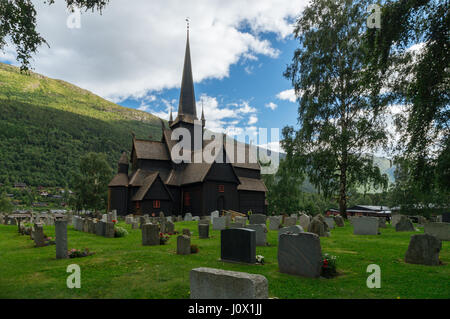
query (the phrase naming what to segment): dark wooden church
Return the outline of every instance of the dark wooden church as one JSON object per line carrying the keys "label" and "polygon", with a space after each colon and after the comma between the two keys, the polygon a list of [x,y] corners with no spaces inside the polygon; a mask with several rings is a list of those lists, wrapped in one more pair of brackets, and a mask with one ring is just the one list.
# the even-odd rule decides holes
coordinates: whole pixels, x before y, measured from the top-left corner
{"label": "dark wooden church", "polygon": [[121,156],[118,165],[118,172],[109,185],[108,210],[117,210],[118,215],[135,214],[158,214],[162,211],[167,215],[183,215],[190,212],[194,216],[208,215],[215,210],[228,209],[245,213],[249,211],[253,213],[266,213],[265,196],[267,189],[261,178],[261,167],[255,160],[251,160],[248,144],[236,143],[231,155],[227,154],[225,146],[222,146],[222,152],[218,152],[217,156],[223,156],[222,161],[205,162],[184,161],[177,164],[172,157],[172,149],[179,141],[171,139],[172,131],[178,128],[186,128],[191,134],[193,147],[191,151],[191,159],[196,152],[200,152],[212,141],[201,138],[200,142],[194,142],[194,131],[203,133],[205,124],[203,109],[200,122],[197,117],[196,105],[192,73],[188,32],[181,89],[177,116],[174,121],[170,112],[169,128],[162,123],[162,137],[160,141],[156,141],[137,139],[133,136],[130,160],[125,152]]}

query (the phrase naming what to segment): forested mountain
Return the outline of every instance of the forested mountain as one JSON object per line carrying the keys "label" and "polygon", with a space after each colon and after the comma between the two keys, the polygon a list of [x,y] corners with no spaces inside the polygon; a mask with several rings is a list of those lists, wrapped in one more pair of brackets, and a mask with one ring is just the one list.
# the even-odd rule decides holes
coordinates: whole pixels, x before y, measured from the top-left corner
{"label": "forested mountain", "polygon": [[68,184],[81,156],[90,151],[105,153],[111,165],[115,169],[122,150],[130,150],[132,138],[131,131],[139,138],[161,138],[161,123],[159,118],[145,112],[119,106],[87,91],[63,81],[51,79],[34,73],[26,74],[20,73],[18,68],[0,63],[0,183],[8,184],[22,181],[30,185],[61,186]]}

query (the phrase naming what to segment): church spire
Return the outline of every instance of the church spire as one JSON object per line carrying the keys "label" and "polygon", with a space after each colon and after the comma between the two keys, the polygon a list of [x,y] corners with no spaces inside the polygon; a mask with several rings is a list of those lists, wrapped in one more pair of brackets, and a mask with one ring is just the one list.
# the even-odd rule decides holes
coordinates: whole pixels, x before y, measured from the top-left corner
{"label": "church spire", "polygon": [[169,121],[168,124],[169,122],[169,126],[173,123],[172,108],[172,106],[170,106],[170,113]]}
{"label": "church spire", "polygon": [[189,38],[189,19],[186,19],[187,23],[187,36],[186,47],[182,80],[180,95],[178,111],[178,116],[181,120],[181,116],[188,117],[193,119],[197,119],[195,98],[193,77],[192,76],[192,71],[190,51]]}

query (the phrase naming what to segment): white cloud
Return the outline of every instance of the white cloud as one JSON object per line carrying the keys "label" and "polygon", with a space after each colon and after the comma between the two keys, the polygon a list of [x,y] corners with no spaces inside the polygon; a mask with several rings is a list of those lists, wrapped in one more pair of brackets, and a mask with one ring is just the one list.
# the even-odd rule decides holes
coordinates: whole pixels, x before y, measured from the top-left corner
{"label": "white cloud", "polygon": [[285,90],[277,94],[276,97],[281,100],[286,100],[295,103],[297,98],[294,89],[287,89],[289,90]]}
{"label": "white cloud", "polygon": [[258,121],[258,117],[255,115],[251,115],[248,122],[248,125],[252,125],[257,123]]}
{"label": "white cloud", "polygon": [[247,114],[248,113],[253,113],[257,112],[256,108],[250,106],[249,103],[250,102],[244,101],[239,105],[241,106],[238,110],[239,113]]}
{"label": "white cloud", "polygon": [[[221,0],[201,1],[178,1],[174,0],[146,1],[142,0],[126,1],[111,1],[103,11],[102,15],[88,11],[81,14],[81,29],[70,29],[66,27],[67,14],[64,5],[65,1],[58,1],[50,6],[41,1],[33,0],[37,10],[38,31],[47,40],[51,47],[41,46],[33,62],[34,71],[50,77],[65,80],[116,102],[129,98],[141,99],[149,92],[180,87],[186,37],[185,16],[191,17],[191,27],[190,38],[194,80],[198,83],[206,79],[219,79],[229,76],[230,66],[237,63],[242,59],[256,59],[261,55],[275,58],[280,54],[269,41],[262,38],[264,32],[274,32],[281,40],[291,34],[293,29],[292,23],[307,4],[307,0],[279,0],[225,1]],[[0,56],[0,60],[4,61],[11,58],[10,54]]]}
{"label": "white cloud", "polygon": [[278,105],[272,102],[270,102],[265,105],[266,107],[272,109],[270,110],[274,110],[276,109]]}

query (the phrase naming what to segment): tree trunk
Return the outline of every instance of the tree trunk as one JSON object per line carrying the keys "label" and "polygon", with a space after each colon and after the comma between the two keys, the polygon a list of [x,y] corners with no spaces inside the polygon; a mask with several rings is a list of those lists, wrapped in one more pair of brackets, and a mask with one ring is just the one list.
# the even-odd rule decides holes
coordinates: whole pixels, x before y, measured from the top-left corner
{"label": "tree trunk", "polygon": [[346,214],[347,206],[347,196],[346,192],[347,186],[347,182],[346,177],[348,161],[348,155],[346,149],[344,149],[342,155],[342,160],[340,168],[340,184],[339,201],[340,215],[345,219],[347,219],[347,212]]}

